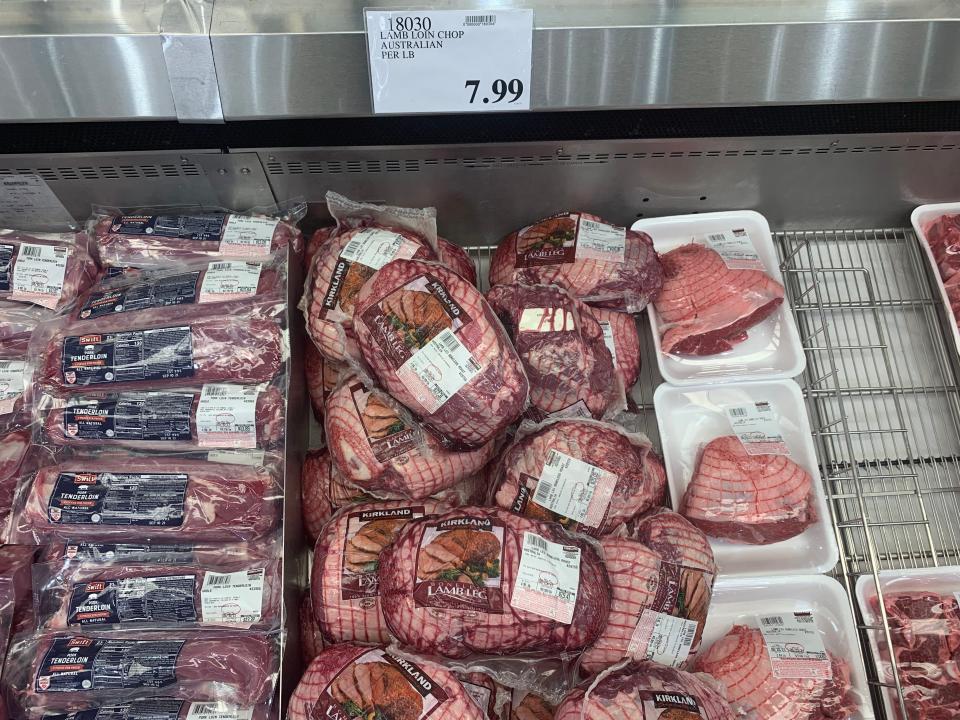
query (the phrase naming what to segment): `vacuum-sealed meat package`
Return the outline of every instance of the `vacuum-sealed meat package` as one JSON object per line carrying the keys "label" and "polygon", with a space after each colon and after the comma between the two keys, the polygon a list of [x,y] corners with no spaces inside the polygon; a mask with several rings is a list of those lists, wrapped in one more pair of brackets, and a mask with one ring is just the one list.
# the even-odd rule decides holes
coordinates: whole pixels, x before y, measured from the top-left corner
{"label": "vacuum-sealed meat package", "polygon": [[305,666],[307,665],[323,650],[324,642],[313,608],[310,589],[305,589],[301,595],[298,611],[300,630],[301,655]]}
{"label": "vacuum-sealed meat package", "polygon": [[0,230],[0,299],[34,304],[58,311],[96,281],[100,270],[88,252],[88,239],[84,233],[43,233],[33,234],[11,230]]}
{"label": "vacuum-sealed meat package", "polygon": [[641,347],[636,315],[594,307],[592,311],[602,329],[605,342],[612,355],[616,369],[627,393],[635,385],[639,378],[641,367]]}
{"label": "vacuum-sealed meat package", "polygon": [[40,306],[0,300],[0,346],[10,354],[25,353],[28,349],[31,336],[38,325],[50,319],[51,315],[50,311]]}
{"label": "vacuum-sealed meat package", "polygon": [[152,458],[110,456],[99,459],[76,459],[41,468],[22,488],[15,525],[15,535],[39,543],[55,540],[90,540],[112,542],[184,541],[223,542],[261,538],[278,527],[282,495],[276,481],[268,472],[253,467],[183,459],[176,456],[160,456]]}
{"label": "vacuum-sealed meat package", "polygon": [[424,423],[455,446],[479,448],[494,439],[526,409],[530,389],[522,365],[499,320],[480,292],[457,274],[438,264],[416,260],[395,260],[382,268],[365,284],[356,298],[354,328],[364,357],[381,385],[393,396],[422,419]]}
{"label": "vacuum-sealed meat package", "polygon": [[169,697],[151,697],[142,699],[126,701],[110,701],[100,704],[78,701],[52,702],[50,706],[26,708],[25,720],[104,720],[111,718],[126,720],[271,720],[271,709],[269,703],[250,707],[241,707],[222,700],[212,700],[194,701]]}
{"label": "vacuum-sealed meat package", "polygon": [[476,265],[466,250],[458,245],[438,235],[437,240],[437,254],[439,262],[451,269],[473,285],[477,286],[477,278]]}
{"label": "vacuum-sealed meat package", "polygon": [[305,347],[304,366],[307,388],[314,416],[318,423],[323,423],[324,406],[329,395],[336,385],[344,366],[326,359],[320,354],[313,343],[308,342]]}

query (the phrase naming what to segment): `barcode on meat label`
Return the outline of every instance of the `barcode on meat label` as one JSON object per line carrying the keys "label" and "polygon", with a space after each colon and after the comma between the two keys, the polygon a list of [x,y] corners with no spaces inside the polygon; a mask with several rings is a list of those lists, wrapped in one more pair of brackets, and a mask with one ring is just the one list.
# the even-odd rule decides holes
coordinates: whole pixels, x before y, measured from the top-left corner
{"label": "barcode on meat label", "polygon": [[733,432],[737,436],[748,455],[775,455],[790,456],[790,451],[780,424],[779,417],[772,405],[767,401],[762,400],[756,402],[725,406],[724,410]]}
{"label": "barcode on meat label", "polygon": [[226,262],[214,262],[216,263],[211,263],[208,267],[209,270],[218,271],[222,271],[230,269],[234,263]]}
{"label": "barcode on meat label", "polygon": [[543,538],[537,535],[531,533],[526,535],[526,539],[527,543],[543,551],[547,551],[548,547],[547,541]]}
{"label": "barcode on meat label", "polygon": [[[11,370],[14,366],[14,361],[0,361],[0,372],[6,372]],[[17,365],[21,364],[18,360]]]}
{"label": "barcode on meat label", "polygon": [[230,385],[220,384],[206,384],[203,389],[203,393],[209,397],[226,397],[235,393],[234,387]]}
{"label": "barcode on meat label", "polygon": [[746,409],[738,407],[730,408],[729,413],[734,417],[746,417],[748,413]]}
{"label": "barcode on meat label", "polygon": [[469,15],[465,17],[464,24],[468,26],[491,26],[496,24],[496,15]]}
{"label": "barcode on meat label", "polygon": [[209,572],[205,575],[201,595],[201,603],[204,621],[249,627],[253,623],[259,621],[262,616],[265,568],[255,570],[224,573]]}
{"label": "barcode on meat label", "polygon": [[520,609],[567,624],[572,622],[579,588],[581,551],[579,547],[555,543],[526,530],[523,534],[523,543],[511,603],[514,609]]}
{"label": "barcode on meat label", "polygon": [[697,621],[679,617],[645,608],[639,618],[628,643],[627,652],[629,656],[638,659],[648,659],[663,665],[679,667],[688,659],[699,625]]}
{"label": "barcode on meat label", "polygon": [[537,504],[544,505],[553,493],[553,484],[540,479],[534,495],[534,500]]}
{"label": "barcode on meat label", "polygon": [[42,249],[40,246],[30,245],[23,245],[21,248],[22,255],[25,257],[34,257],[39,258],[42,254]]}
{"label": "barcode on meat label", "polygon": [[708,238],[711,243],[721,243],[725,241],[725,235],[721,233],[717,234],[708,234]]}
{"label": "barcode on meat label", "polygon": [[459,342],[454,334],[451,333],[446,335],[441,336],[440,341],[442,343],[446,350],[452,352],[456,350],[459,344]]}
{"label": "barcode on meat label", "polygon": [[192,703],[188,712],[186,720],[251,720],[253,713],[253,708],[243,708],[235,707],[221,701],[217,702],[202,702]]}
{"label": "barcode on meat label", "polygon": [[765,626],[772,626],[776,625],[783,626],[784,622],[783,618],[771,616],[772,617],[761,617],[761,623]]}
{"label": "barcode on meat label", "polygon": [[354,255],[360,251],[362,244],[361,239],[355,238],[351,239],[345,247],[341,254]]}
{"label": "barcode on meat label", "polygon": [[815,625],[813,613],[808,611],[767,614],[757,616],[758,624],[770,662],[773,677],[784,679],[812,679],[829,680],[832,676],[832,662],[826,651],[822,635]]}
{"label": "barcode on meat label", "polygon": [[207,577],[207,581],[206,582],[207,586],[212,587],[225,586],[231,584],[231,577],[228,575],[223,575],[215,574]]}
{"label": "barcode on meat label", "polygon": [[540,475],[534,497],[535,503],[557,514],[558,520],[567,519],[579,524],[567,529],[581,529],[581,525],[590,528],[599,528],[606,517],[618,478],[614,473],[551,448]]}

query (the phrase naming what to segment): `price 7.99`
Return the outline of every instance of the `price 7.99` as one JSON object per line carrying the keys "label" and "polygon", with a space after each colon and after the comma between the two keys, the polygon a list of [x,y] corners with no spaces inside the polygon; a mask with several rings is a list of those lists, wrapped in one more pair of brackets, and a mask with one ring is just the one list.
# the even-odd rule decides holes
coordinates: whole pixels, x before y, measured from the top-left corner
{"label": "price 7.99", "polygon": [[[479,100],[483,103],[498,103],[504,100],[508,95],[513,95],[506,103],[514,103],[522,97],[524,90],[524,85],[521,79],[515,78],[508,81],[503,79],[497,79],[492,82],[490,89],[492,93],[495,97],[491,99],[485,95]],[[480,85],[480,80],[467,80],[464,87],[471,90],[469,100],[469,104],[473,104],[477,99],[478,90]]]}

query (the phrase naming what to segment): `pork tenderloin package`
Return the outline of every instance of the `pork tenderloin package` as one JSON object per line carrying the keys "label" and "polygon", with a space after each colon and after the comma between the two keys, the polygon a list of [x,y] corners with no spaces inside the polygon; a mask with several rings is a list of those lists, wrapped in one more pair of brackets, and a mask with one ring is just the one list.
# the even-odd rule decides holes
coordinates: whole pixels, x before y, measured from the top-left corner
{"label": "pork tenderloin package", "polygon": [[226,630],[212,631],[170,631],[153,633],[131,632],[38,633],[13,642],[3,681],[9,698],[22,708],[53,706],[64,701],[89,703],[132,700],[163,694],[178,698],[209,701],[222,700],[234,705],[247,707],[270,702],[273,694],[279,665],[278,638],[272,634]]}
{"label": "pork tenderloin package", "polygon": [[611,533],[627,521],[663,503],[666,489],[666,475],[663,463],[645,435],[629,433],[615,424],[585,419],[562,419],[522,425],[516,439],[499,458],[493,488],[493,501],[498,506],[533,518],[556,521],[568,529],[595,536]]}
{"label": "pork tenderloin package", "polygon": [[52,317],[52,313],[47,309],[37,305],[24,304],[16,302],[0,300],[0,344],[6,352],[15,353],[26,352],[33,332],[39,324],[48,320]]}
{"label": "pork tenderloin package", "polygon": [[154,392],[104,392],[90,391],[59,398],[45,396],[37,403],[45,441],[57,445],[172,451],[188,451],[205,448],[268,449],[283,443],[285,408],[281,381],[268,385],[237,385],[226,383],[214,383]]}
{"label": "pork tenderloin package", "polygon": [[241,707],[222,700],[190,700],[168,697],[151,697],[138,700],[124,701],[113,701],[95,706],[88,702],[67,700],[53,703],[48,707],[33,707],[25,710],[24,720],[104,720],[108,718],[127,720],[271,720],[271,706],[266,704],[249,707]]}
{"label": "pork tenderloin package", "polygon": [[40,549],[34,545],[2,544],[0,548],[0,578],[8,578],[12,584],[14,595],[14,612],[11,636],[32,630],[35,625],[32,598],[32,565]]}
{"label": "pork tenderloin package", "polygon": [[424,424],[457,447],[478,448],[493,440],[527,408],[529,387],[521,362],[499,320],[480,292],[457,274],[439,264],[416,260],[395,260],[383,267],[363,286],[355,301],[354,328],[365,360],[382,387],[423,420]]}
{"label": "pork tenderloin package", "polygon": [[557,286],[513,283],[492,288],[485,296],[507,331],[520,357],[530,385],[530,399],[533,414],[539,419],[551,416],[604,418],[626,409],[626,401],[623,380],[617,371],[613,354],[607,344],[603,328],[588,306]]}
{"label": "pork tenderloin package", "polygon": [[418,659],[410,659],[391,650],[344,643],[326,649],[313,659],[293,693],[287,711],[287,720],[310,720],[314,718],[382,718],[414,720],[484,720],[485,715],[453,673],[436,664]]}
{"label": "pork tenderloin package", "polygon": [[[16,349],[0,346],[0,433],[28,427],[33,423],[31,408],[32,382],[34,366],[26,349]],[[0,468],[0,478],[4,474]]]}
{"label": "pork tenderloin package", "polygon": [[416,652],[450,658],[541,653],[551,656],[578,652],[595,642],[608,622],[612,592],[605,567],[597,551],[587,537],[570,535],[559,524],[542,522],[496,508],[464,507],[439,515],[429,516],[408,522],[391,545],[379,556],[378,577],[381,604],[389,632],[398,642]]}
{"label": "pork tenderloin package", "polygon": [[321,531],[314,551],[311,579],[313,609],[326,643],[355,642],[367,644],[388,644],[390,639],[380,606],[378,586],[378,571],[381,555],[408,522],[432,514],[449,510],[448,505],[428,500],[420,502],[390,501],[357,504],[339,511]]}
{"label": "pork tenderloin package", "polygon": [[356,375],[341,377],[341,382],[329,395],[325,409],[325,435],[332,462],[347,483],[375,496],[386,493],[417,499],[427,497],[449,488],[478,472],[492,457],[496,449],[496,441],[492,440],[475,449],[463,450],[449,449],[402,405],[380,388],[367,385]]}
{"label": "pork tenderloin package", "polygon": [[663,282],[663,272],[651,239],[647,234],[611,224],[594,215],[580,212],[563,212],[536,222],[512,233],[500,242],[491,261],[489,275],[491,286],[516,282],[555,285],[565,288],[581,301],[613,309],[638,313],[656,296]]}
{"label": "pork tenderloin package", "polygon": [[94,321],[66,322],[52,325],[42,333],[35,333],[30,352],[44,361],[36,374],[36,382],[48,393],[58,395],[81,390],[155,390],[192,383],[232,382],[246,384],[269,382],[279,371],[288,353],[286,334],[277,321],[250,315],[219,316],[178,308],[159,317],[139,318],[135,315],[104,318]]}
{"label": "pork tenderloin package", "polygon": [[96,281],[100,270],[88,251],[88,239],[85,233],[41,233],[33,234],[12,230],[0,230],[0,299],[39,305],[52,310],[62,309]]}
{"label": "pork tenderloin package", "polygon": [[189,460],[174,456],[147,458],[105,456],[100,459],[74,459],[40,469],[21,489],[15,521],[15,536],[27,542],[73,541],[77,540],[132,543],[153,542],[222,542],[255,540],[271,533],[279,524],[283,496],[278,484],[270,473],[256,467]]}
{"label": "pork tenderloin package", "polygon": [[170,563],[117,561],[110,563],[63,560],[36,564],[33,569],[35,611],[39,628],[80,632],[103,629],[209,628],[214,627],[267,630],[279,628],[282,587],[281,563],[278,555],[268,560],[223,558],[201,563]]}
{"label": "pork tenderloin package", "polygon": [[173,261],[201,259],[241,259],[264,258],[279,250],[289,249],[298,253],[302,246],[302,234],[294,225],[302,216],[303,209],[288,216],[287,221],[262,215],[221,212],[194,214],[177,213],[159,214],[148,210],[138,214],[96,214],[89,223],[90,232],[96,241],[100,262],[109,266],[158,267]]}
{"label": "pork tenderloin package", "polygon": [[266,564],[283,551],[277,538],[267,538],[248,543],[158,542],[102,542],[81,540],[51,543],[44,546],[38,562],[60,564],[67,568],[71,563],[88,567],[113,565],[119,563],[177,565],[209,565],[221,562],[236,564]]}

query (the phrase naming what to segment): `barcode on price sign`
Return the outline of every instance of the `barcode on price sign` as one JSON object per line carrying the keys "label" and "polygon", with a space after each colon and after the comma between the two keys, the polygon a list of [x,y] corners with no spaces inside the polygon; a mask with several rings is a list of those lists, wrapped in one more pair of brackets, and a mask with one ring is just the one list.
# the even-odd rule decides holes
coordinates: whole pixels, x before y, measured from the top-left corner
{"label": "barcode on price sign", "polygon": [[464,24],[468,26],[479,26],[484,25],[491,26],[496,24],[496,15],[468,15],[465,19]]}
{"label": "barcode on price sign", "polygon": [[783,626],[784,622],[783,618],[779,617],[774,617],[761,617],[761,623],[765,626]]}
{"label": "barcode on price sign", "polygon": [[206,584],[210,587],[226,586],[230,584],[232,580],[229,575],[216,574],[208,576]]}
{"label": "barcode on price sign", "polygon": [[40,246],[28,245],[22,245],[21,248],[22,255],[25,257],[33,257],[37,258],[41,257],[42,253],[42,249]]}

